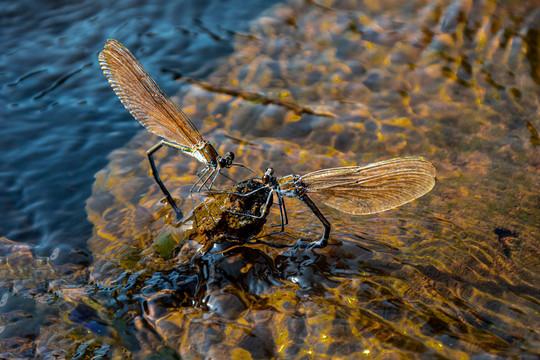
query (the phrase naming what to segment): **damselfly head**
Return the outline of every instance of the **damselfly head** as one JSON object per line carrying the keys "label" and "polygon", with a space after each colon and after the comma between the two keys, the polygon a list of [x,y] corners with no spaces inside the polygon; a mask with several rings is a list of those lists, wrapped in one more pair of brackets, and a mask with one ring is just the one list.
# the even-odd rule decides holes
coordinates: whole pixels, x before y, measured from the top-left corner
{"label": "damselfly head", "polygon": [[218,161],[220,167],[223,168],[229,168],[232,166],[235,156],[233,152],[227,152],[224,156],[219,158]]}
{"label": "damselfly head", "polygon": [[265,185],[269,183],[273,177],[274,173],[274,169],[272,168],[268,168],[262,178],[262,180]]}

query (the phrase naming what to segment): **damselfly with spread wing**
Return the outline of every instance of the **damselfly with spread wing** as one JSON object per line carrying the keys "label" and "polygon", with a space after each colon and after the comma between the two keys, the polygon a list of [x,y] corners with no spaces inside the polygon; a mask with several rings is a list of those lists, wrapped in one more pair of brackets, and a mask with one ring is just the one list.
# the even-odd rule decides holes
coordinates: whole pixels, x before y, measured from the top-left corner
{"label": "damselfly with spread wing", "polygon": [[[300,242],[293,246],[304,247],[326,247],[330,233],[331,225],[312,200],[323,203],[338,210],[355,215],[372,214],[388,210],[409,202],[427,193],[434,187],[436,170],[432,163],[422,157],[403,157],[374,163],[363,167],[357,166],[340,167],[315,171],[302,176],[296,175],[290,175],[280,178],[275,178],[273,169],[269,168],[261,179],[271,190],[265,205],[267,208],[273,204],[273,193],[277,195],[281,221],[281,232],[288,221],[284,197],[300,199],[317,217],[324,227],[323,236],[317,241],[309,243]],[[251,243],[262,243],[276,246],[255,238]],[[261,216],[266,216],[268,211],[261,209]]]}

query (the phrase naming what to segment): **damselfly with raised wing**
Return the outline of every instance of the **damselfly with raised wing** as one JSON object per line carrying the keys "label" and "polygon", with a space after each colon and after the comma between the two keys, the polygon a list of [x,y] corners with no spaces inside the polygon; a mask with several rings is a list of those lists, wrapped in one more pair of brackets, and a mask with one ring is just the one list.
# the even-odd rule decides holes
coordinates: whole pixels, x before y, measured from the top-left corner
{"label": "damselfly with raised wing", "polygon": [[149,160],[154,178],[169,203],[177,214],[178,220],[184,216],[161,180],[152,155],[164,145],[178,150],[206,164],[206,168],[200,172],[198,181],[192,186],[191,191],[198,187],[198,192],[205,186],[210,190],[222,168],[229,168],[234,165],[246,168],[243,164],[233,164],[234,156],[233,152],[227,152],[222,158],[210,143],[204,139],[185,113],[162,91],[144,68],[128,49],[116,40],[110,39],[106,43],[99,55],[99,63],[110,84],[124,106],[146,129],[164,138],[146,152]]}

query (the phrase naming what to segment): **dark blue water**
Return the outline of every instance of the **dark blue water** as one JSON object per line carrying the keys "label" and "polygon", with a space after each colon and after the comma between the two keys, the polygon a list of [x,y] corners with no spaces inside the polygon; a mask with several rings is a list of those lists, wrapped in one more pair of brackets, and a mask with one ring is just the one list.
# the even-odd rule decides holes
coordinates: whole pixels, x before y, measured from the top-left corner
{"label": "dark blue water", "polygon": [[118,39],[134,52],[167,94],[174,94],[182,84],[174,83],[172,72],[200,78],[212,71],[217,60],[231,52],[233,37],[248,31],[251,20],[277,1],[272,0],[240,1],[200,0],[166,1],[25,1],[0,1],[0,46],[0,149],[2,156],[0,163],[0,235],[16,241],[38,244],[44,256],[58,246],[68,253],[84,249],[86,240],[91,232],[91,226],[86,217],[85,200],[89,197],[94,174],[107,163],[107,154],[126,143],[134,134],[142,129],[123,107],[110,88],[98,65],[97,55],[108,37]]}

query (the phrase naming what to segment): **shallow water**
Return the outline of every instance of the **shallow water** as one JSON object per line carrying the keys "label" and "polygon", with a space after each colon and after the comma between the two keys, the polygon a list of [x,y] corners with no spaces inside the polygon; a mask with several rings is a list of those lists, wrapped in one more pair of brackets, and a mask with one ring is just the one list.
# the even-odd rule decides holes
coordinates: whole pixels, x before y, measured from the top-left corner
{"label": "shallow water", "polygon": [[[320,205],[333,227],[328,248],[302,251],[222,242],[193,233],[193,222],[171,225],[171,209],[160,201],[162,196],[150,176],[144,152],[158,139],[142,130],[126,145],[118,146],[139,129],[107,86],[92,53],[77,66],[63,57],[57,71],[73,75],[40,92],[27,81],[50,73],[28,71],[10,85],[22,105],[9,104],[10,116],[20,116],[21,129],[8,134],[43,133],[52,137],[37,141],[41,149],[23,147],[10,136],[10,160],[4,164],[7,194],[6,236],[22,244],[2,241],[2,327],[3,354],[77,355],[80,359],[106,353],[118,357],[205,358],[272,358],[537,358],[540,345],[539,243],[540,233],[540,160],[538,143],[540,4],[533,2],[346,2],[290,2],[268,10],[248,27],[234,29],[250,36],[234,36],[215,24],[217,38],[206,30],[219,5],[205,5],[210,21],[190,21],[196,33],[158,24],[154,35],[133,36],[133,28],[164,14],[143,6],[137,23],[131,13],[113,13],[127,19],[103,34],[87,52],[97,52],[106,36],[121,39],[139,58],[169,95],[182,86],[175,99],[221,154],[232,149],[240,162],[260,171],[272,165],[278,176],[337,166],[367,163],[399,156],[420,155],[430,159],[439,170],[434,190],[419,200],[395,210],[371,216],[350,216]],[[201,165],[171,150],[159,153],[158,160],[164,180],[187,213],[192,207],[187,195]],[[287,199],[289,222],[285,233],[266,238],[276,244],[292,244],[299,239],[318,240],[323,228],[303,204]],[[178,35],[206,56],[178,65]],[[56,130],[36,125],[37,113],[58,117]],[[86,213],[57,211],[88,198]],[[233,52],[201,68],[197,63],[217,52]],[[55,179],[50,191],[39,187],[47,176]],[[95,85],[73,86],[77,77],[85,77]],[[80,192],[95,174],[92,194]],[[229,174],[237,180],[249,176],[235,169]],[[75,118],[86,126],[66,131]],[[268,220],[268,226],[279,221],[275,208]],[[33,164],[39,157],[56,171]],[[100,9],[88,23],[104,21]],[[180,83],[166,82],[182,73]],[[68,137],[68,146],[53,147]],[[59,91],[70,83],[73,91]]]}

